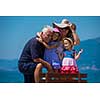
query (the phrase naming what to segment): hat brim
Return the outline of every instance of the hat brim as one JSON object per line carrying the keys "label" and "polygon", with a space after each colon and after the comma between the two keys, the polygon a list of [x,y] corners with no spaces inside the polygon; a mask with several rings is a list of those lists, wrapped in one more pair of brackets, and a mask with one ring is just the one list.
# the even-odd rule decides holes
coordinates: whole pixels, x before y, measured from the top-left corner
{"label": "hat brim", "polygon": [[64,28],[70,27],[66,24],[63,24],[53,23],[53,27]]}

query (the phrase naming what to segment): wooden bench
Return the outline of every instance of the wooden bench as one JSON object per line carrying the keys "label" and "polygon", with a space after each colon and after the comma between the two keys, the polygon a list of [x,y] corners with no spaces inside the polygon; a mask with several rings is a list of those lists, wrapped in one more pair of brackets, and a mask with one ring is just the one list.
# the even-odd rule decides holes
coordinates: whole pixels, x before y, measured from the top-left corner
{"label": "wooden bench", "polygon": [[[87,74],[77,73],[79,74],[68,74],[54,73],[49,73],[45,74],[41,73],[40,76],[40,83],[87,83],[86,77],[87,79]],[[85,78],[85,79],[84,80],[84,78]]]}

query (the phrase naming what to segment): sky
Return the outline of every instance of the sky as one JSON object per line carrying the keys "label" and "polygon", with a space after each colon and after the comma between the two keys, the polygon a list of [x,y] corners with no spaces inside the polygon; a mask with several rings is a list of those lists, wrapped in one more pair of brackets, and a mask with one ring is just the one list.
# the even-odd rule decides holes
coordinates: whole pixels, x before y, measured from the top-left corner
{"label": "sky", "polygon": [[95,38],[100,37],[100,16],[0,16],[0,59],[18,59],[26,42],[30,39],[35,36],[37,32],[41,31],[44,26],[48,25],[52,25],[52,22],[55,22],[60,23],[62,19],[67,19],[71,22],[75,23],[77,27],[77,33],[79,36],[81,41],[82,41]]}

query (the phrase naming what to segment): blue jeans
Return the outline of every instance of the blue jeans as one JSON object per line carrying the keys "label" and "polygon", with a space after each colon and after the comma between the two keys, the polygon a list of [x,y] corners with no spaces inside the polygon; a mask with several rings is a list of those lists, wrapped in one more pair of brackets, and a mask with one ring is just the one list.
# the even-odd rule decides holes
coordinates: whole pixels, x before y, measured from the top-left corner
{"label": "blue jeans", "polygon": [[24,76],[24,83],[35,83],[34,76],[34,72],[37,64],[32,62],[28,62],[30,63],[20,63],[18,64],[19,68],[19,70]]}
{"label": "blue jeans", "polygon": [[24,83],[35,83],[34,77],[34,73],[33,75],[31,74],[24,74]]}

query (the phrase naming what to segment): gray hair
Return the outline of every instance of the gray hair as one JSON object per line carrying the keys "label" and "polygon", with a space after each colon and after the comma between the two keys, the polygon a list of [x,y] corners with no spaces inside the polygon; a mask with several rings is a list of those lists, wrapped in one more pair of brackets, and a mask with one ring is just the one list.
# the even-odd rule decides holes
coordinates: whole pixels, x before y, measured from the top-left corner
{"label": "gray hair", "polygon": [[47,25],[48,26],[45,26],[42,30],[43,33],[46,33],[48,31],[53,32],[53,28],[52,27]]}

